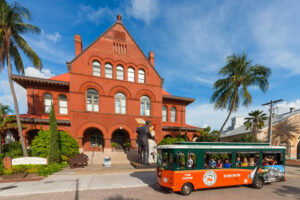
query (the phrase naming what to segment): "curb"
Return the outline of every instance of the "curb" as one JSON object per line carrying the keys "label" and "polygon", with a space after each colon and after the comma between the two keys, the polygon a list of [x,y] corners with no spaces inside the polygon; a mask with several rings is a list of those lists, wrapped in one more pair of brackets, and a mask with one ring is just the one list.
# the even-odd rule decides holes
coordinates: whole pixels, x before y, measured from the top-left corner
{"label": "curb", "polygon": [[141,172],[154,172],[157,170],[155,169],[134,169],[132,170],[122,170],[124,171],[112,170],[103,171],[101,170],[97,171],[93,171],[89,172],[88,171],[76,172],[59,172],[52,175],[71,175],[88,174],[103,174],[120,173],[124,173]]}

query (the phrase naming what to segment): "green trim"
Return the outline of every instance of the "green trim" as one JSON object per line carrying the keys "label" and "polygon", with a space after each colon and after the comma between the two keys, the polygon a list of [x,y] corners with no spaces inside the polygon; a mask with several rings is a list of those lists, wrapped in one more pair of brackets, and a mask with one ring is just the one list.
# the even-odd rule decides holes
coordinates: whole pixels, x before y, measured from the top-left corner
{"label": "green trim", "polygon": [[230,142],[176,142],[173,144],[188,145],[207,145],[224,146],[270,146],[270,144],[268,143],[246,143]]}

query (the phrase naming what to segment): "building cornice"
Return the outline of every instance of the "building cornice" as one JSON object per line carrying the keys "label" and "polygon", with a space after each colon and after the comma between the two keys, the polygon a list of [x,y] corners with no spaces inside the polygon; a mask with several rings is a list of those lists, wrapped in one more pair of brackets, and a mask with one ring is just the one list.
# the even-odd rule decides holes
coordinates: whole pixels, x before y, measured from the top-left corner
{"label": "building cornice", "polygon": [[46,85],[49,86],[49,85],[65,87],[68,88],[69,86],[69,82],[53,80],[49,79],[38,78],[34,77],[24,76],[16,75],[12,75],[12,79],[17,83],[23,87],[25,88],[29,85],[36,84],[42,85]]}

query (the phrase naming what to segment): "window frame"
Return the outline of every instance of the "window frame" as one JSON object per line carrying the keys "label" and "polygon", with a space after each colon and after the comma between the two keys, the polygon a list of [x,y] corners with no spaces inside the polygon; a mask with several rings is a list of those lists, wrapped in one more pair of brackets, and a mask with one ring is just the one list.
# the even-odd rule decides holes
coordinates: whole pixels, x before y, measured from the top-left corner
{"label": "window frame", "polygon": [[[97,90],[92,88],[88,88],[90,89],[87,89],[86,94],[86,111],[91,112],[99,112],[99,94]],[[88,91],[94,91],[98,94],[88,94]],[[91,106],[91,110],[89,110],[89,105]],[[88,95],[92,96],[90,98],[89,100],[88,97],[89,99]],[[89,104],[88,102],[90,99],[91,103]],[[96,97],[98,98],[95,98]],[[96,101],[98,102],[95,102]]]}
{"label": "window frame", "polygon": [[[116,68],[116,79],[119,80],[124,80],[124,67],[122,65],[118,65]],[[120,77],[120,73],[122,73],[121,75]]]}
{"label": "window frame", "polygon": [[[53,95],[50,93],[46,93],[43,95],[44,109],[44,113],[49,114],[51,112],[51,108],[53,103]],[[50,105],[46,105],[46,100],[50,100]],[[51,98],[48,98],[49,96]],[[47,95],[48,97],[46,97]]]}
{"label": "window frame", "polygon": [[170,113],[170,122],[176,122],[177,120],[177,110],[175,106],[173,106],[172,108],[171,106]]}
{"label": "window frame", "polygon": [[[129,67],[127,70],[127,80],[130,82],[135,82],[135,69],[133,67]],[[134,76],[132,77],[130,75],[130,74]],[[129,79],[131,78],[133,78],[133,80]]]}
{"label": "window frame", "polygon": [[[112,64],[108,63],[106,63],[105,66],[105,78],[107,78],[112,79],[113,77],[113,68]],[[109,72],[111,73],[108,73]]]}
{"label": "window frame", "polygon": [[143,69],[139,69],[138,72],[138,83],[145,83],[145,70]]}
{"label": "window frame", "polygon": [[[148,96],[144,95],[142,97],[141,95],[140,102],[140,115],[143,116],[151,116],[151,100]],[[149,106],[149,111],[148,109]],[[148,110],[148,115],[147,113]],[[143,112],[144,110],[144,114]]]}
{"label": "window frame", "polygon": [[[63,115],[67,115],[68,113],[68,100],[66,95],[64,94],[60,94],[58,97],[59,112],[59,114]],[[61,112],[61,109],[66,109],[66,113]],[[66,106],[62,106],[61,103],[62,105],[62,101],[66,103]],[[65,99],[62,99],[63,96]]]}
{"label": "window frame", "polygon": [[[168,120],[168,109],[166,105],[163,105],[162,108],[162,120],[163,122],[167,122]],[[165,113],[163,112],[165,111]],[[165,110],[164,109],[165,107]]]}
{"label": "window frame", "polygon": [[[101,77],[101,63],[98,61],[94,60],[92,63],[92,68],[93,74],[92,72],[93,76],[100,77]],[[96,69],[100,70],[98,71],[94,69]]]}
{"label": "window frame", "polygon": [[[126,114],[127,110],[127,108],[126,103],[127,105],[126,99],[126,95],[124,93],[120,92],[119,92],[115,94],[115,113],[118,114]],[[119,112],[117,112],[117,102],[119,106],[118,107]],[[123,104],[124,102],[124,106]]]}

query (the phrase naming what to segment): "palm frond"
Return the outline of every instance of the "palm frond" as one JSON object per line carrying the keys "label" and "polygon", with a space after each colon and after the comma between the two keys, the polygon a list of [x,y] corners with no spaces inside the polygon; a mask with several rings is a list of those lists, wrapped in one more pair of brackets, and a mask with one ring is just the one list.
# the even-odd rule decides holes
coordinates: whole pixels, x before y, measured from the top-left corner
{"label": "palm frond", "polygon": [[22,59],[20,55],[16,46],[12,43],[11,42],[10,48],[10,52],[11,58],[13,61],[16,69],[19,74],[21,72],[23,75],[24,73],[24,67]]}

